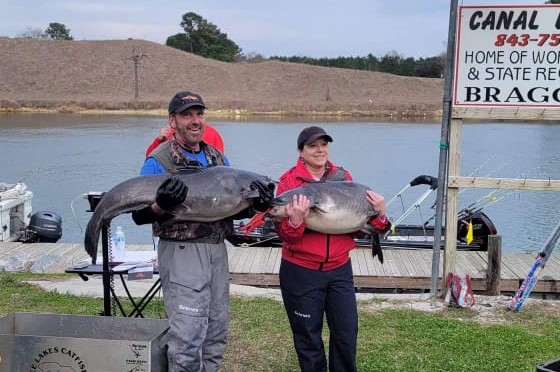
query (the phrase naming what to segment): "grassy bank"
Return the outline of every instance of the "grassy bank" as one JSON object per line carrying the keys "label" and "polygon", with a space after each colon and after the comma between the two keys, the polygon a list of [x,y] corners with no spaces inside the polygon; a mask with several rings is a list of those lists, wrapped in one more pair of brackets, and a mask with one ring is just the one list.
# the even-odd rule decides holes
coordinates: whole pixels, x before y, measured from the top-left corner
{"label": "grassy bank", "polygon": [[[509,314],[503,324],[482,324],[473,320],[473,311],[468,309],[446,309],[440,312],[428,312],[398,309],[375,310],[372,301],[360,302],[360,318],[358,347],[358,371],[490,371],[535,371],[537,364],[560,357],[560,316],[556,313],[549,313],[543,305],[526,308],[521,313]],[[291,335],[282,304],[272,299],[260,298],[232,297],[231,306],[231,322],[228,348],[222,371],[298,371],[297,363],[291,340]],[[98,299],[44,291],[24,281],[33,278],[55,278],[46,275],[16,274],[2,273],[0,277],[0,316],[15,312],[32,312],[85,315],[96,315],[102,308],[102,300]],[[162,302],[156,298],[144,313],[150,317],[158,318],[165,317]],[[324,337],[328,344],[328,331]]]}
{"label": "grassy bank", "polygon": [[[241,109],[220,109],[216,110],[208,110],[205,116],[209,119],[232,119],[262,117],[277,118],[356,118],[389,119],[395,119],[407,121],[415,120],[420,121],[429,119],[434,120],[440,120],[442,114],[441,110],[426,110],[396,111],[387,109],[367,110],[340,110],[332,111],[310,110],[269,110],[265,111]],[[102,108],[111,106],[109,104],[96,108],[81,107],[61,104],[63,105],[52,107],[35,106],[9,107],[2,107],[0,104],[0,114],[23,114],[27,113],[44,114],[51,114],[116,115],[167,116],[167,109],[163,108],[132,108],[124,107]]]}

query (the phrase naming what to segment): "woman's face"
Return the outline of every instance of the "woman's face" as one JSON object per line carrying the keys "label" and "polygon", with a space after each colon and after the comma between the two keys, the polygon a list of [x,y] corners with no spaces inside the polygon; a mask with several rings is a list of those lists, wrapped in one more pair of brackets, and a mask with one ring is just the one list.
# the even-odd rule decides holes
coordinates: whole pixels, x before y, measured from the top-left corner
{"label": "woman's face", "polygon": [[305,164],[313,168],[323,168],[329,159],[329,149],[327,140],[323,138],[320,138],[315,141],[309,144],[304,145],[303,149],[300,151],[300,155],[304,161]]}

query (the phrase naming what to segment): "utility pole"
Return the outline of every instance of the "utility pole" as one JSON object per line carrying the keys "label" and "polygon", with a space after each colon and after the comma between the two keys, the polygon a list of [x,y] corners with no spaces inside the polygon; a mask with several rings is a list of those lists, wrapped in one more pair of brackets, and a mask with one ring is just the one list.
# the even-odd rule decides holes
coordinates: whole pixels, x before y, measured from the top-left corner
{"label": "utility pole", "polygon": [[133,46],[132,52],[132,56],[128,59],[133,61],[134,82],[135,94],[135,99],[139,99],[139,93],[138,74],[138,68],[141,64],[141,60],[145,57],[147,57],[147,56],[144,52],[137,53],[134,47]]}
{"label": "utility pole", "polygon": [[[451,0],[450,5],[446,59],[445,70],[445,76],[443,100],[443,109],[441,130],[438,175],[438,183],[436,199],[436,206],[432,263],[432,272],[430,294],[432,298],[438,297],[438,291],[439,269],[441,246],[441,235],[443,222],[445,194],[447,187],[447,178],[449,135],[449,125],[451,120],[453,84],[453,80],[456,32],[458,0]],[[445,279],[446,272],[441,275]]]}

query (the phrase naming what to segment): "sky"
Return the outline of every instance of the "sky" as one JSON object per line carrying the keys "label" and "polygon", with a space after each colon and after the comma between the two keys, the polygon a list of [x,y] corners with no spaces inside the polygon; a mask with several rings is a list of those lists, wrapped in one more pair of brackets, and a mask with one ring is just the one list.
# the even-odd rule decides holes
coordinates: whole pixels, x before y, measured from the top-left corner
{"label": "sky", "polygon": [[[446,50],[448,30],[450,0],[284,0],[280,1],[260,0],[185,0],[181,1],[171,0],[162,1],[148,0],[0,0],[0,36],[15,37],[31,28],[46,29],[51,22],[63,23],[75,40],[142,39],[164,44],[167,37],[184,31],[180,26],[182,15],[188,12],[196,13],[215,25],[232,40],[240,46],[245,54],[259,53],[265,57],[275,56],[305,56],[312,57],[365,56],[370,53],[379,57],[395,52],[404,57],[424,58],[438,55]],[[526,5],[543,4],[545,0],[462,0],[458,5]]]}

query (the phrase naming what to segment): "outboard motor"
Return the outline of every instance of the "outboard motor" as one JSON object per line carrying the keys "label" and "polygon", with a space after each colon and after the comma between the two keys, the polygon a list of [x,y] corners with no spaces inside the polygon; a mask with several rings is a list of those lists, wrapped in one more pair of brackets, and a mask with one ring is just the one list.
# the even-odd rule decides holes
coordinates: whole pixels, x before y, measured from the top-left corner
{"label": "outboard motor", "polygon": [[488,251],[488,236],[497,234],[497,230],[494,224],[488,216],[482,212],[478,211],[479,212],[469,213],[465,217],[458,221],[457,237],[459,241],[466,242],[466,238],[469,221],[473,226],[473,243],[479,246],[482,251]]}
{"label": "outboard motor", "polygon": [[62,220],[61,216],[53,212],[47,211],[40,211],[33,214],[30,218],[30,222],[26,230],[25,237],[21,240],[24,242],[38,242],[55,243],[62,237]]}

